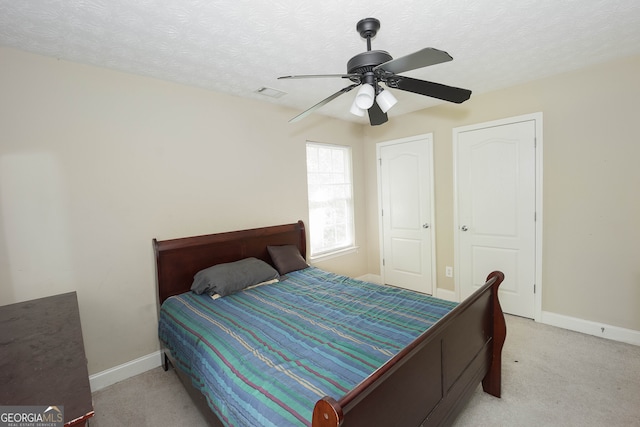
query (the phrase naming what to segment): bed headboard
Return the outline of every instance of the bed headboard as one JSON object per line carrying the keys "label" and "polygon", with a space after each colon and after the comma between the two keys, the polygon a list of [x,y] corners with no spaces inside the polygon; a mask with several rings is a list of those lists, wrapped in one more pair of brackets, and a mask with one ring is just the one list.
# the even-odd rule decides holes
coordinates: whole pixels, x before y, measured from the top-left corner
{"label": "bed headboard", "polygon": [[190,290],[194,275],[200,270],[217,264],[235,261],[249,257],[255,257],[273,265],[267,250],[267,245],[281,245],[292,244],[297,246],[303,258],[306,259],[306,237],[305,226],[301,220],[297,223],[228,232],[160,241],[153,239],[156,264],[158,295],[158,303],[162,304],[167,298]]}

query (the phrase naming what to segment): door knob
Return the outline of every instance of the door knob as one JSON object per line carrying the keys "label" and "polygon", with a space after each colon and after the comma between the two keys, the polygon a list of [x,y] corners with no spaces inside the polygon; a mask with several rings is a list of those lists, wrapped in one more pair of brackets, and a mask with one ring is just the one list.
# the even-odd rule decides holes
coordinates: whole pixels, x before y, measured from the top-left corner
{"label": "door knob", "polygon": [[427,223],[425,223],[421,226],[426,229],[430,228],[429,227],[429,224]]}
{"label": "door knob", "polygon": [[462,231],[468,231],[468,227],[465,225],[464,224],[461,228]]}

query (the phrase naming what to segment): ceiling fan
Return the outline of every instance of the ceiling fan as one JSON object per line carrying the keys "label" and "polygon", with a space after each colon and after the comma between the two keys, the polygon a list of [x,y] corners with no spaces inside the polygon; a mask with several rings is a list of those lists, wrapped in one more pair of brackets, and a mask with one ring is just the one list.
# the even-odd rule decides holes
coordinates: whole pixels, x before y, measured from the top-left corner
{"label": "ceiling fan", "polygon": [[311,107],[289,121],[293,123],[302,119],[341,95],[361,86],[350,109],[351,113],[362,117],[367,109],[371,125],[379,125],[388,121],[387,112],[397,101],[390,91],[384,89],[379,85],[382,81],[387,87],[407,91],[456,103],[461,103],[469,99],[472,91],[464,89],[398,75],[400,73],[453,60],[447,52],[432,48],[426,48],[400,58],[394,59],[388,52],[380,50],[371,50],[371,40],[380,28],[380,20],[373,18],[365,18],[358,22],[356,28],[359,33],[367,42],[367,51],[359,54],[350,59],[347,64],[347,74],[296,75],[279,77],[279,79],[323,78],[345,78],[350,80],[354,83],[342,89]]}

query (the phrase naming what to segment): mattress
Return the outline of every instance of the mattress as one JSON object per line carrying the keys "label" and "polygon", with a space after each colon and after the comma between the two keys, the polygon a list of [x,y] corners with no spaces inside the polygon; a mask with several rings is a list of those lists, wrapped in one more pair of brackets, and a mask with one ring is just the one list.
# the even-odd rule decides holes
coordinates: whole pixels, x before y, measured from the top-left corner
{"label": "mattress", "polygon": [[169,298],[163,304],[160,311],[159,336],[164,346],[170,350],[178,368],[184,370],[190,377],[194,386],[204,394],[211,409],[226,426],[310,426],[312,411],[316,401],[327,395],[339,399],[455,307],[455,303],[400,288],[369,283],[310,267],[299,271],[289,273],[278,282],[246,290],[215,300],[208,296],[190,292]]}

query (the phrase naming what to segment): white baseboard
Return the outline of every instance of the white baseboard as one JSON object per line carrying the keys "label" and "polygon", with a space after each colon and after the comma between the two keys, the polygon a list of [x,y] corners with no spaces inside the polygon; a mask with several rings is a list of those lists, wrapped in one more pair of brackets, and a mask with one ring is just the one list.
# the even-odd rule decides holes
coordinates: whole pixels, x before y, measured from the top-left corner
{"label": "white baseboard", "polygon": [[90,376],[89,378],[91,391],[94,392],[102,389],[118,382],[142,373],[160,366],[162,362],[161,355],[161,351],[158,351],[114,367]]}
{"label": "white baseboard", "polygon": [[456,292],[454,291],[449,290],[440,288],[436,288],[435,297],[445,300],[451,301],[454,302],[458,302],[456,294]]}
{"label": "white baseboard", "polygon": [[[434,296],[438,298],[454,302],[458,302],[455,291],[448,290],[440,288],[436,288]],[[372,283],[383,284],[383,280],[381,275],[371,274],[370,273],[357,277],[356,279]]]}
{"label": "white baseboard", "polygon": [[377,284],[381,284],[383,283],[382,278],[380,275],[370,274],[365,274],[365,275],[357,277],[356,279],[363,281],[364,281]]}
{"label": "white baseboard", "polygon": [[640,331],[633,330],[609,325],[605,324],[581,319],[555,313],[543,311],[540,322],[545,324],[562,328],[608,339],[623,342],[640,346]]}

